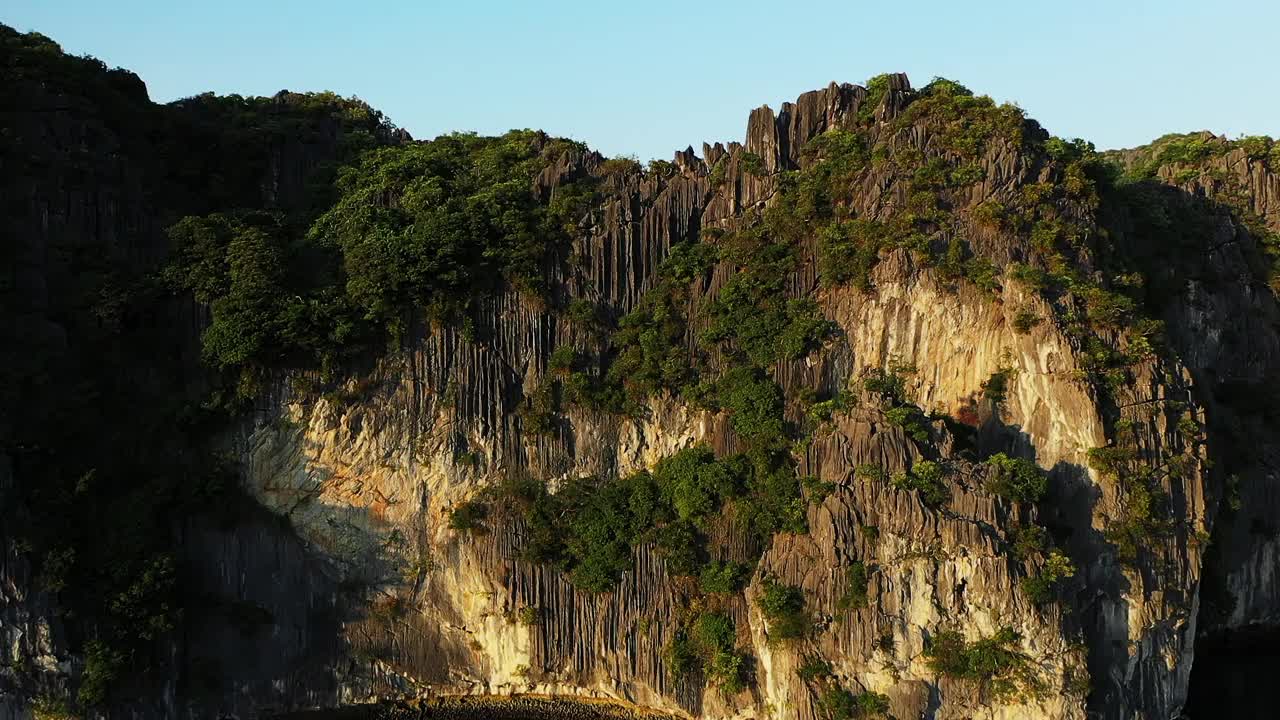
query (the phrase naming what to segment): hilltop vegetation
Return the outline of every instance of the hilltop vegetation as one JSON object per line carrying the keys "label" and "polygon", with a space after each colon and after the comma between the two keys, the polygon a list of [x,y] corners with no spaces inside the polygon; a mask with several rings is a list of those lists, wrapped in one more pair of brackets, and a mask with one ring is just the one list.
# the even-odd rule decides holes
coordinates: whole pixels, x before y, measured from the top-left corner
{"label": "hilltop vegetation", "polygon": [[[138,678],[165,671],[157,640],[180,629],[186,605],[176,528],[214,508],[236,511],[238,471],[218,440],[263,395],[287,382],[292,398],[305,400],[340,387],[423,334],[451,331],[461,344],[490,348],[499,301],[537,318],[539,338],[556,338],[495,401],[528,443],[566,443],[583,417],[617,425],[643,418],[660,395],[724,423],[727,452],[696,444],[622,476],[532,477],[507,467],[486,476],[491,486],[454,506],[446,523],[460,543],[504,522],[521,527],[519,558],[554,568],[585,593],[612,593],[628,575],[640,548],[653,548],[690,608],[663,657],[673,677],[706,679],[730,696],[753,682],[728,605],[747,592],[774,642],[798,643],[830,627],[801,590],[756,567],[778,535],[808,532],[811,507],[842,491],[836,481],[869,482],[928,513],[948,513],[959,467],[982,476],[981,489],[1018,523],[1005,548],[1023,591],[1038,606],[1059,601],[1077,568],[1034,513],[1052,493],[1049,476],[1029,460],[1005,455],[943,457],[944,439],[961,420],[931,415],[907,389],[915,369],[894,360],[796,390],[793,369],[837,355],[844,330],[829,317],[831,299],[856,304],[874,296],[890,258],[977,302],[1007,302],[1016,286],[1041,303],[1016,313],[1014,332],[1064,332],[1083,369],[1077,379],[1098,398],[1111,445],[1089,453],[1095,471],[1117,487],[1119,512],[1101,534],[1121,562],[1134,567],[1178,529],[1161,483],[1188,467],[1185,447],[1162,448],[1157,463],[1138,462],[1138,432],[1115,404],[1140,365],[1166,352],[1161,319],[1195,268],[1167,256],[1194,242],[1214,215],[1157,179],[1170,167],[1188,182],[1208,172],[1204,163],[1238,149],[1270,169],[1280,166],[1280,148],[1268,138],[1169,136],[1128,155],[1100,154],[1088,142],[1051,137],[1020,111],[941,78],[916,91],[892,90],[888,75],[870,79],[858,110],[806,143],[793,164],[739,149],[710,168],[601,158],[580,143],[523,129],[490,138],[461,132],[413,143],[364,102],[327,93],[282,93],[270,98],[202,95],[165,106],[151,104],[135,75],[66,54],[45,37],[1,28],[0,78],[19,95],[80,101],[75,122],[111,138],[127,170],[93,156],[21,140],[1,148],[11,198],[55,192],[64,176],[82,177],[84,186],[138,187],[128,218],[155,218],[135,239],[53,247],[58,272],[46,308],[5,288],[3,315],[47,331],[42,342],[4,343],[4,451],[18,469],[22,512],[7,519],[47,589],[67,607],[87,663],[78,701],[88,707],[128,692]],[[768,201],[692,228],[641,270],[636,302],[609,300],[587,289],[580,243],[597,235],[610,210],[640,207],[677,182],[699,204],[740,191],[746,181],[768,186]],[[971,641],[955,630],[938,633],[925,653],[932,670],[1002,697],[1041,689],[1011,629]],[[799,468],[815,438],[855,411],[917,452],[899,473],[871,464],[843,479],[803,476]],[[886,696],[845,689],[818,660],[806,674],[831,717],[875,717],[888,712]],[[873,609],[878,558],[860,556],[837,569],[844,587],[836,602],[845,617]],[[1238,205],[1228,209],[1263,250],[1280,256],[1280,239]],[[1013,392],[1011,368],[984,382],[980,398],[995,413]],[[987,180],[998,166],[1024,173],[998,188]],[[1189,448],[1200,429],[1178,424]]]}

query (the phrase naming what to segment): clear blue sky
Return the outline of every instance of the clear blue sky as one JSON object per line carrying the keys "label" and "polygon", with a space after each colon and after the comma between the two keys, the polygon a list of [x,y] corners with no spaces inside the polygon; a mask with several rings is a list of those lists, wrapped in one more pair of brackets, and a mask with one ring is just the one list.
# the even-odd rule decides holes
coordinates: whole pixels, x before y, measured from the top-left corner
{"label": "clear blue sky", "polygon": [[419,139],[458,129],[492,133],[529,126],[585,141],[605,153],[667,158],[678,148],[708,140],[742,139],[748,110],[763,104],[774,106],[830,81],[857,82],[880,72],[905,71],[919,87],[936,74],[958,80],[977,92],[1019,104],[1056,135],[1085,137],[1106,148],[1140,144],[1166,132],[1207,129],[1220,133],[1280,135],[1280,0],[906,0],[781,2],[682,0],[546,0],[441,2],[437,0],[4,0],[0,22],[49,35],[71,53],[87,54],[139,73],[158,102],[204,92],[270,94],[278,90],[328,90],[361,96]]}

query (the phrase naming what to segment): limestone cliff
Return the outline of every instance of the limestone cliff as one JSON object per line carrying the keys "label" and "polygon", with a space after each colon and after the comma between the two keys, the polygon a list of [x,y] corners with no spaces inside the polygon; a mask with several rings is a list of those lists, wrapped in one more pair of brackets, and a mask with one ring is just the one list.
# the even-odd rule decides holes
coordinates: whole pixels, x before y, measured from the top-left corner
{"label": "limestone cliff", "polygon": [[[592,151],[566,150],[535,178],[533,194],[549,198],[571,179],[592,178],[600,191],[548,281],[565,297],[590,300],[610,319],[633,313],[664,281],[661,268],[675,246],[726,244],[788,198],[791,181],[822,166],[821,139],[859,132],[869,150],[865,165],[841,180],[841,212],[869,223],[946,211],[924,243],[964,249],[959,273],[914,240],[877,246],[863,282],[829,282],[824,239],[804,231],[783,284],[787,298],[812,298],[830,329],[810,352],[773,359],[764,370],[781,390],[796,477],[812,476],[800,503],[807,531],[753,536],[730,504],[703,528],[712,560],[749,563],[750,575],[740,592],[705,593],[653,544],[640,544],[615,588],[591,593],[557,568],[528,558],[529,516],[492,490],[515,472],[561,488],[580,476],[621,479],[697,445],[725,458],[749,446],[729,410],[668,389],[648,396],[643,412],[622,413],[564,402],[549,429],[534,430],[528,407],[542,389],[564,380],[551,355],[565,345],[590,354],[598,342],[559,308],[507,287],[477,308],[478,329],[419,322],[395,348],[324,393],[311,372],[276,373],[248,414],[217,434],[250,501],[219,517],[192,514],[173,530],[184,574],[182,624],[161,638],[155,686],[104,713],[122,717],[263,717],[273,712],[450,693],[546,693],[609,698],[684,716],[820,718],[835,715],[830,690],[884,697],[896,718],[1168,718],[1186,702],[1198,630],[1277,625],[1280,601],[1274,517],[1270,388],[1280,339],[1263,234],[1278,229],[1279,178],[1266,163],[1232,151],[1215,159],[1217,174],[1161,165],[1141,204],[1071,189],[1077,170],[1032,121],[963,146],[969,123],[925,108],[932,95],[894,74],[866,87],[838,84],[750,114],[745,141],[677,152],[669,166],[617,169]],[[62,631],[53,593],[39,589],[16,543],[5,537],[0,632],[7,657],[0,717],[25,718],[33,698],[65,694],[84,670],[74,634]],[[710,609],[731,617],[747,681],[726,692],[702,671],[673,673],[671,648],[696,614]],[[750,263],[719,256],[675,297],[688,322],[678,343],[715,373],[730,366],[730,349],[708,343],[709,309]],[[331,148],[270,152],[260,205],[299,204],[301,181]],[[782,638],[759,601],[770,582],[799,588],[810,627],[800,638]],[[950,631],[1007,659],[998,674],[945,672],[937,647]],[[997,490],[997,453],[1034,462],[1048,477],[1045,496],[1025,503]],[[1147,326],[1085,321],[1134,273],[1143,276]],[[1051,205],[1058,225],[1086,228],[1063,255],[1015,218],[991,216],[993,207],[1032,213]],[[38,206],[22,208],[25,253],[58,232],[115,242],[87,224],[51,231]],[[1054,269],[1061,261],[1075,268],[1071,286],[1057,292],[1015,279],[1015,267]],[[1026,591],[1057,555],[1075,568],[1056,580],[1051,602]],[[485,502],[488,514],[468,530],[452,519],[469,502]],[[1028,528],[1043,526],[1053,541],[1029,552],[1017,551]],[[903,385],[890,403],[867,379],[889,372]],[[912,477],[943,466],[941,502]],[[1224,196],[1229,185],[1262,223],[1243,222]],[[923,171],[934,158],[947,161],[947,179],[934,183]],[[23,480],[5,455],[0,492]],[[813,396],[841,400],[816,420]],[[1151,207],[1175,214],[1173,225],[1152,222]],[[917,208],[922,187],[936,195],[936,206]]]}

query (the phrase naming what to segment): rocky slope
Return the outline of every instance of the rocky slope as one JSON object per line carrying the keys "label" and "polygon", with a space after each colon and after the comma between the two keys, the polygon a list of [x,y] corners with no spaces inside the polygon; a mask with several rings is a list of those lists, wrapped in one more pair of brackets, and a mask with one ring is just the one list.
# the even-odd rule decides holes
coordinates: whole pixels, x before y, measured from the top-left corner
{"label": "rocky slope", "polygon": [[[1276,495],[1270,473],[1277,317],[1266,244],[1276,228],[1280,180],[1267,161],[1241,150],[1153,167],[1156,180],[1113,186],[1086,152],[1057,145],[1032,122],[944,85],[915,90],[897,74],[863,86],[835,85],[750,114],[745,142],[691,148],[646,171],[573,148],[551,158],[532,185],[535,196],[552,197],[568,182],[590,177],[599,190],[547,284],[615,319],[643,310],[672,287],[663,261],[694,243],[724,249],[669,296],[686,321],[675,344],[720,388],[747,351],[746,335],[708,341],[723,300],[773,244],[734,256],[731,247],[797,200],[795,186],[821,176],[836,220],[822,227],[804,215],[779,285],[788,298],[811,298],[829,327],[805,351],[768,356],[761,376],[781,390],[788,476],[804,486],[795,504],[806,531],[753,534],[743,498],[725,503],[699,526],[708,560],[746,563],[751,569],[739,589],[714,593],[680,570],[652,536],[636,544],[627,571],[604,593],[583,588],[571,571],[530,559],[531,517],[518,497],[497,491],[517,473],[559,490],[588,475],[612,483],[698,446],[723,459],[754,448],[740,408],[673,386],[645,394],[643,413],[562,401],[536,430],[534,403],[546,387],[564,395],[574,376],[552,358],[564,346],[599,361],[586,375],[603,378],[613,350],[554,304],[507,287],[474,309],[475,328],[419,323],[393,349],[323,393],[309,371],[277,372],[231,429],[209,433],[232,456],[245,496],[229,513],[183,513],[169,528],[180,558],[182,619],[156,638],[146,674],[91,712],[118,717],[262,717],[272,712],[446,693],[545,693],[607,698],[692,717],[1168,718],[1186,701],[1199,631],[1277,625]],[[167,255],[161,230],[180,215],[217,209],[131,191],[168,172],[150,168],[155,145],[115,151],[66,108],[45,125],[10,124],[25,141],[42,126],[114,164],[87,181],[88,195],[60,186],[70,171],[34,175],[14,226],[25,261],[14,265],[22,316],[65,333],[36,288],[59,286],[44,249],[68,238],[118,248],[126,227]],[[35,580],[31,555],[12,535],[0,571],[0,631],[7,663],[0,677],[0,717],[25,718],[85,683],[84,634],[60,615],[58,595]],[[738,685],[718,686],[711,661],[677,674],[672,649],[703,616],[715,613],[732,619],[731,650],[745,661]],[[301,183],[337,146],[286,146],[270,149],[251,203],[270,208],[301,204]],[[841,218],[887,226],[906,221],[914,234],[875,245],[859,276],[833,280]],[[1048,479],[1034,498],[1002,490],[997,452],[1034,462]],[[807,628],[790,638],[764,601],[773,586],[798,588]],[[2,459],[0,487],[13,494],[24,483],[25,449],[13,442]],[[179,300],[174,346],[189,346],[206,314]],[[24,96],[4,109],[25,122],[44,112]],[[1043,594],[1028,584],[1066,561]],[[948,664],[941,648],[954,630],[962,646]],[[857,137],[856,163],[833,145]],[[471,504],[485,508],[476,523],[456,519]],[[1029,528],[1046,536],[1027,550]],[[820,175],[846,161],[850,172]]]}

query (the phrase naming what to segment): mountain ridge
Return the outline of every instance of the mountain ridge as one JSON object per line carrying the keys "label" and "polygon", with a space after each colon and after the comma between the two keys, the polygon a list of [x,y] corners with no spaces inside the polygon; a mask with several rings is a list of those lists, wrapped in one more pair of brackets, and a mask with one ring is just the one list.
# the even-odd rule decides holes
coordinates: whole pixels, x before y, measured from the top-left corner
{"label": "mountain ridge", "polygon": [[[646,170],[537,133],[408,143],[367,107],[322,95],[314,117],[305,96],[284,96],[285,123],[259,125],[259,100],[225,100],[211,127],[245,127],[224,141],[163,151],[177,162],[192,152],[202,163],[158,182],[206,199],[160,202],[171,222],[124,220],[112,203],[148,218],[145,201],[111,199],[132,166],[93,165],[85,202],[63,186],[71,167],[31,175],[19,231],[31,259],[86,239],[121,248],[115,228],[149,226],[139,289],[114,298],[114,274],[89,288],[87,308],[32,290],[73,288],[57,259],[16,263],[17,315],[43,324],[53,344],[87,355],[59,374],[94,379],[84,337],[133,350],[106,361],[161,374],[179,366],[178,396],[194,401],[221,390],[224,407],[172,442],[201,466],[211,445],[229,458],[195,495],[147,505],[159,549],[180,529],[179,551],[145,549],[120,577],[94,581],[109,602],[74,606],[92,622],[77,632],[53,610],[97,573],[86,549],[130,525],[139,506],[112,501],[189,485],[190,469],[149,485],[106,467],[54,467],[44,479],[69,495],[42,497],[34,445],[101,460],[75,436],[6,444],[3,487],[34,514],[6,544],[8,587],[33,589],[4,597],[5,644],[27,669],[5,668],[5,708],[19,718],[32,698],[94,707],[111,716],[244,714],[476,688],[602,695],[696,717],[754,716],[778,706],[802,716],[962,716],[988,708],[1009,717],[1168,715],[1185,701],[1197,628],[1275,623],[1275,583],[1264,570],[1275,543],[1242,522],[1215,523],[1241,509],[1266,517],[1269,402],[1254,395],[1274,376],[1275,308],[1270,289],[1277,180],[1256,148],[1194,149],[1132,161],[1147,176],[1125,179],[1085,143],[1057,140],[1018,113],[943,79],[914,91],[903,75],[885,75],[860,86],[834,84],[749,116],[745,141],[684,151]],[[78,542],[26,528],[65,509],[89,524]],[[158,368],[132,327],[157,333],[181,360]],[[81,439],[119,413],[114,397],[90,408]],[[203,508],[226,503],[228,483],[246,508],[217,522]],[[1219,575],[1215,613],[1201,595],[1201,569]],[[242,165],[218,145],[266,149]],[[127,663],[166,683],[123,682]],[[154,629],[139,637],[118,634],[142,617]],[[54,396],[37,384],[11,406]],[[91,519],[99,501],[127,517]],[[307,188],[316,173],[335,178],[317,195]],[[72,208],[41,225],[42,207]]]}

